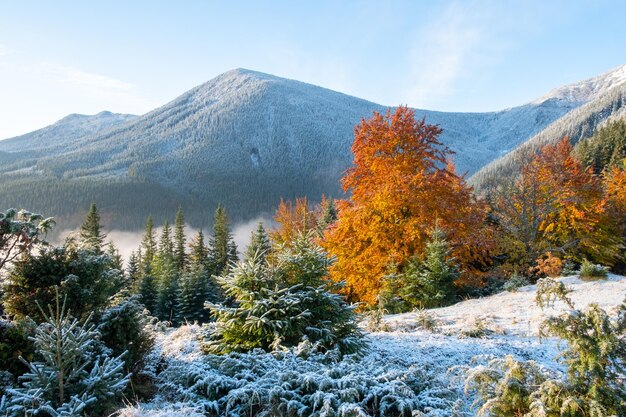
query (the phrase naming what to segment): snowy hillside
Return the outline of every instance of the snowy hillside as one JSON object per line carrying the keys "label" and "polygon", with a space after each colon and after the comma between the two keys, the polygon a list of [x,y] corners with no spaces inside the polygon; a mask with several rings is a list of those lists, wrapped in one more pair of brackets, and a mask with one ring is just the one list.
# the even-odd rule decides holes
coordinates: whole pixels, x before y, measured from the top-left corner
{"label": "snowy hillside", "polygon": [[[536,284],[520,288],[517,292],[503,292],[483,299],[471,299],[446,308],[434,309],[429,311],[435,320],[439,322],[438,328],[444,333],[460,335],[467,329],[474,325],[476,320],[482,320],[484,325],[494,331],[508,335],[526,337],[537,336],[539,324],[549,316],[565,310],[566,306],[562,303],[546,311],[541,310],[535,303]],[[582,308],[592,303],[596,303],[602,308],[612,312],[626,298],[626,277],[614,275],[610,275],[607,280],[588,282],[582,281],[576,276],[564,277],[560,280],[572,289],[571,299],[577,307]],[[385,321],[391,329],[403,330],[416,327],[419,322],[419,313],[408,313],[399,315],[388,316]]]}
{"label": "snowy hillside", "polygon": [[134,119],[138,116],[127,114],[120,114],[104,111],[94,115],[72,114],[67,116],[51,125],[24,135],[0,141],[0,149],[6,152],[16,152],[23,151],[34,152],[40,155],[45,155],[46,149],[57,149],[62,146],[66,147],[76,140],[95,133],[99,133],[113,127]]}
{"label": "snowy hillside", "polygon": [[478,190],[488,187],[492,184],[497,183],[502,177],[516,173],[528,156],[544,145],[557,143],[566,135],[573,144],[584,138],[592,136],[596,129],[613,120],[621,119],[626,117],[626,82],[612,88],[605,94],[574,109],[549,125],[544,129],[521,144],[512,151],[501,157],[492,161],[480,169],[470,178],[470,182]]}
{"label": "snowy hillside", "polygon": [[[380,406],[396,410],[408,405],[419,408],[427,416],[475,415],[470,406],[472,400],[463,393],[463,377],[465,367],[484,363],[491,358],[510,354],[519,359],[536,361],[548,369],[560,371],[554,360],[559,351],[558,342],[546,339],[540,342],[535,336],[536,324],[542,315],[534,304],[535,286],[527,286],[514,293],[503,293],[481,299],[466,301],[447,308],[427,311],[439,322],[432,330],[421,329],[414,313],[386,317],[391,331],[368,334],[370,349],[363,358],[349,358],[338,362],[313,355],[307,356],[297,352],[236,354],[225,357],[201,354],[198,339],[201,332],[199,326],[187,326],[160,335],[153,357],[153,372],[160,368],[157,378],[158,395],[151,402],[123,409],[119,415],[129,417],[196,416],[220,414],[239,415],[274,407],[288,407],[296,415],[312,415],[310,404],[317,404],[316,415],[321,415],[341,403],[342,415],[369,415],[362,411],[373,401],[380,401]],[[578,309],[594,301],[612,313],[626,296],[626,277],[611,275],[608,280],[585,282],[573,276],[561,279],[573,290],[572,297]],[[468,337],[476,326],[476,320],[482,321],[484,327],[480,337]],[[557,314],[563,309],[558,306],[544,314]]]}
{"label": "snowy hillside", "polygon": [[596,99],[608,93],[615,88],[626,83],[626,64],[623,65],[598,76],[551,90],[550,92],[534,101],[533,103],[539,104],[551,99],[576,103],[588,102]]}
{"label": "snowy hillside", "polygon": [[[294,163],[308,164],[313,160],[323,168],[319,174],[335,179],[351,162],[349,150],[353,137],[353,127],[363,118],[370,117],[373,111],[385,111],[383,106],[312,85],[243,69],[237,69],[223,74],[187,92],[166,105],[134,120],[130,117],[122,121],[132,121],[114,132],[105,132],[110,124],[87,130],[73,122],[77,115],[70,116],[49,127],[28,135],[46,138],[50,158],[33,161],[41,165],[48,165],[53,155],[62,159],[54,168],[70,174],[102,153],[121,158],[114,166],[128,168],[135,162],[152,175],[163,176],[166,170],[164,159],[180,166],[191,152],[201,152],[207,165],[229,170],[236,166],[240,174],[248,175],[256,168],[276,169],[276,161],[283,169]],[[455,161],[460,172],[474,172],[486,163],[512,148],[579,104],[553,101],[547,101],[489,113],[448,113],[417,109],[416,115],[444,128],[441,140],[456,152]],[[0,142],[0,151],[33,150],[41,145],[20,137]],[[81,149],[67,149],[69,120],[74,130],[83,129]],[[100,173],[116,169],[109,164],[99,163],[88,173]]]}

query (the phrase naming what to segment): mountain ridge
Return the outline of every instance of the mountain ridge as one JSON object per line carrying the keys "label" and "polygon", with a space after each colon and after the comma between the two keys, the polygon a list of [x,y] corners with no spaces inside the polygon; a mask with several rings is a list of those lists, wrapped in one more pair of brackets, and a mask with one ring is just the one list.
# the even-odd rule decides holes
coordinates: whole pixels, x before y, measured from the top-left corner
{"label": "mountain ridge", "polygon": [[604,94],[574,109],[553,122],[544,129],[522,143],[511,152],[488,163],[470,177],[469,182],[480,192],[495,186],[499,179],[505,176],[515,175],[526,160],[542,146],[550,144],[554,144],[563,138],[568,137],[571,143],[575,144],[582,139],[592,136],[596,130],[612,120],[626,118],[626,82],[612,88]]}
{"label": "mountain ridge", "polygon": [[624,64],[597,76],[563,86],[552,89],[546,94],[532,101],[532,103],[540,103],[546,100],[553,99],[574,102],[581,102],[585,103],[596,99],[625,83],[626,83],[626,64]]}
{"label": "mountain ridge", "polygon": [[[36,200],[22,189],[29,186],[40,195],[45,195],[41,183],[57,191],[58,196],[44,196],[40,205],[53,211],[45,214],[73,217],[94,201],[126,228],[137,228],[144,221],[128,213],[145,206],[159,214],[180,204],[191,210],[209,210],[219,203],[226,204],[235,219],[246,219],[272,211],[282,197],[289,198],[306,195],[315,201],[322,194],[342,196],[338,180],[352,162],[351,148],[354,126],[375,111],[384,112],[387,107],[362,99],[314,85],[241,68],[229,71],[193,88],[161,106],[141,116],[124,116],[98,129],[79,134],[57,137],[52,125],[31,133],[30,141],[19,141],[20,137],[0,141],[0,205],[27,207],[41,211]],[[416,116],[444,128],[440,140],[456,152],[454,159],[459,171],[472,173],[515,148],[582,104],[551,98],[537,104],[531,103],[495,112],[451,113],[416,109]],[[64,201],[73,201],[78,208],[64,208]],[[197,223],[206,222],[198,215],[191,219]],[[150,197],[147,190],[153,190],[157,195]],[[113,120],[110,113],[100,115]],[[73,116],[62,119],[66,124]]]}

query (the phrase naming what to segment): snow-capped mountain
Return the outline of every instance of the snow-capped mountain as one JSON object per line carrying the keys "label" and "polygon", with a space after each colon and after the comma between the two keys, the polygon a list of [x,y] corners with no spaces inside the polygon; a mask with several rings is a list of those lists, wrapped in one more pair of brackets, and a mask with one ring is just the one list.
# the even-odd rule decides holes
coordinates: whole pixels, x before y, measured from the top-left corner
{"label": "snow-capped mountain", "polygon": [[562,101],[577,103],[585,103],[599,98],[615,89],[626,82],[626,63],[601,75],[575,83],[553,89],[545,95],[532,102],[539,104],[551,99]]}
{"label": "snow-capped mountain", "polygon": [[621,84],[612,86],[605,93],[569,112],[549,125],[544,129],[522,143],[514,150],[501,157],[490,162],[470,177],[470,182],[479,191],[497,184],[503,176],[515,175],[528,156],[534,153],[543,145],[555,143],[567,136],[573,144],[584,138],[590,137],[597,129],[610,121],[626,118],[626,81]]}
{"label": "snow-capped mountain", "polygon": [[[235,219],[252,218],[259,213],[272,211],[282,197],[308,196],[317,200],[321,194],[340,195],[339,178],[352,161],[351,148],[354,127],[361,119],[370,117],[374,111],[386,111],[381,105],[313,85],[244,69],[237,69],[225,73],[183,94],[165,105],[139,117],[106,113],[94,116],[69,116],[53,125],[30,134],[0,142],[0,207],[18,206],[73,218],[94,201],[117,222],[117,227],[138,228],[149,211],[158,218],[172,213],[179,203],[185,208],[192,223],[204,225],[216,203],[224,203]],[[416,109],[416,115],[444,128],[440,139],[455,152],[454,159],[459,171],[472,173],[540,132],[552,123],[585,103],[553,98],[501,111],[484,113],[450,113]]]}
{"label": "snow-capped mountain", "polygon": [[42,151],[47,148],[63,146],[68,146],[71,142],[97,132],[101,132],[118,125],[132,120],[138,116],[127,114],[118,114],[107,111],[103,111],[94,115],[71,114],[51,125],[29,133],[1,141],[0,147],[4,152],[29,151]]}

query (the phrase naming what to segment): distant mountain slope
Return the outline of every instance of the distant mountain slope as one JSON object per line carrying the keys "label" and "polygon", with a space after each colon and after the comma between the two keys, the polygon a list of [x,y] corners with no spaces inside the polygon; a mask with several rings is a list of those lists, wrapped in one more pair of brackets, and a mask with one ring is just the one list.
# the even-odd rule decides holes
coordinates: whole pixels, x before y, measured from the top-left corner
{"label": "distant mountain slope", "polygon": [[597,128],[612,120],[626,118],[626,83],[612,89],[603,95],[568,113],[522,144],[512,152],[484,166],[470,178],[470,182],[479,191],[486,189],[494,185],[504,176],[510,176],[518,172],[523,163],[543,145],[556,143],[565,136],[569,137],[572,143],[576,143],[580,140],[591,136]]}
{"label": "distant mountain slope", "polygon": [[[20,206],[67,218],[75,225],[77,215],[86,209],[91,201],[97,201],[116,227],[139,228],[149,210],[158,220],[174,211],[178,203],[184,206],[191,222],[200,225],[206,223],[214,206],[219,202],[224,203],[235,219],[246,219],[272,210],[282,197],[289,198],[306,195],[316,200],[321,194],[340,195],[339,179],[352,160],[350,151],[354,127],[361,119],[370,117],[373,111],[386,111],[383,106],[316,86],[239,68],[223,74],[183,94],[169,103],[142,116],[88,130],[81,134],[78,127],[62,129],[63,121],[28,135],[0,142],[0,207]],[[427,122],[438,124],[444,129],[441,140],[457,153],[454,157],[459,171],[472,173],[544,129],[548,125],[583,104],[578,95],[575,101],[555,97],[498,112],[480,113],[449,113],[416,109],[416,117],[425,117]]]}
{"label": "distant mountain slope", "polygon": [[583,103],[597,99],[610,92],[614,89],[626,83],[626,64],[625,64],[598,76],[551,90],[551,91],[533,102],[538,104],[550,99],[554,100]]}
{"label": "distant mountain slope", "polygon": [[6,152],[29,151],[42,151],[48,148],[53,147],[65,146],[78,139],[94,133],[100,132],[134,119],[138,116],[133,115],[112,113],[107,111],[104,111],[94,115],[71,114],[51,125],[35,131],[16,137],[0,141],[0,149]]}

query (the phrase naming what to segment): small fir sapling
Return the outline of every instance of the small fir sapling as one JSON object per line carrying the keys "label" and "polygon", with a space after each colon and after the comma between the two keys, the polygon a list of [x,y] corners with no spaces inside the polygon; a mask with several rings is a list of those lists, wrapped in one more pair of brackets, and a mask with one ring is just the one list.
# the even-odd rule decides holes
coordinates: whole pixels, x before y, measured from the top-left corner
{"label": "small fir sapling", "polygon": [[124,363],[122,356],[110,357],[99,341],[99,335],[89,317],[82,323],[70,316],[66,309],[65,301],[61,304],[57,294],[55,310],[49,305],[49,313],[41,312],[46,320],[37,328],[34,338],[35,347],[40,361],[24,362],[30,370],[20,377],[21,386],[9,390],[7,411],[10,416],[31,415],[66,416],[83,415],[102,415],[110,406],[116,402],[128,383],[129,377],[123,371]]}

